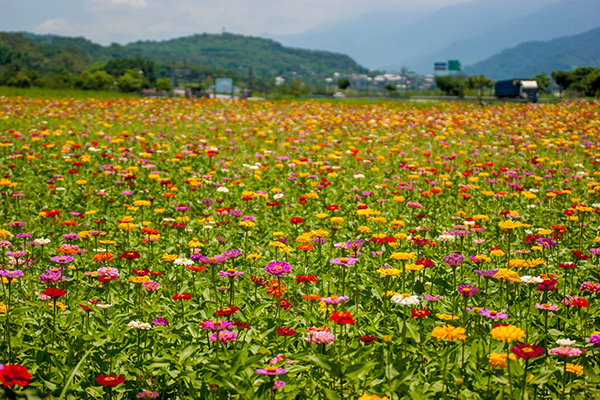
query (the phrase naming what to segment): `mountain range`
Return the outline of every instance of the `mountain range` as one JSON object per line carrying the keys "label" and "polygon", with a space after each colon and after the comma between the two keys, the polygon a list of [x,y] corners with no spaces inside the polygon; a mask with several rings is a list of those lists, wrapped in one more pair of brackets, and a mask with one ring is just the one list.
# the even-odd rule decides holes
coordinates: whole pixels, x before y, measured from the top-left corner
{"label": "mountain range", "polygon": [[304,48],[312,48],[340,52],[350,55],[359,63],[368,67],[389,70],[398,70],[403,66],[420,73],[432,72],[433,62],[457,59],[465,66],[485,59],[507,48],[532,40],[546,40],[581,33],[600,26],[600,0],[475,0],[445,7],[429,14],[417,13],[406,14],[395,11],[365,14],[355,20],[317,28],[302,34],[294,35],[270,36],[286,45]]}

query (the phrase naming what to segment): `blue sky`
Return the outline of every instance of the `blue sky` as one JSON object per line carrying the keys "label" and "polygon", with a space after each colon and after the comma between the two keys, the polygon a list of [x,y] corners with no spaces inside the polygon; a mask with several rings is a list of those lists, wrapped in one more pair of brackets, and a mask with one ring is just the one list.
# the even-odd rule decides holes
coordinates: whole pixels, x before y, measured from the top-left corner
{"label": "blue sky", "polygon": [[469,0],[169,0],[0,0],[0,31],[28,31],[38,33],[50,33],[68,36],[83,36],[103,44],[114,42],[123,43],[144,39],[164,39],[204,32],[221,32],[224,27],[229,32],[251,35],[300,33],[325,24],[352,19],[365,12],[394,9],[410,11],[417,10],[429,10]]}

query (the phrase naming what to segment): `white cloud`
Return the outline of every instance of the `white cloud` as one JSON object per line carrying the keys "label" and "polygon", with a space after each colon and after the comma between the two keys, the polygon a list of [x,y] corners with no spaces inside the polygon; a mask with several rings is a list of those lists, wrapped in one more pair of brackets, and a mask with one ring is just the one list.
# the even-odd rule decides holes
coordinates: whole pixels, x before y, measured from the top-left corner
{"label": "white cloud", "polygon": [[36,27],[34,28],[34,32],[44,34],[49,33],[67,35],[74,35],[78,34],[77,29],[67,21],[62,18],[57,18],[53,19],[48,19],[44,21]]}
{"label": "white cloud", "polygon": [[146,0],[92,0],[93,2],[104,6],[108,6],[109,8],[116,7],[127,7],[133,9],[142,9],[148,7],[148,4]]}

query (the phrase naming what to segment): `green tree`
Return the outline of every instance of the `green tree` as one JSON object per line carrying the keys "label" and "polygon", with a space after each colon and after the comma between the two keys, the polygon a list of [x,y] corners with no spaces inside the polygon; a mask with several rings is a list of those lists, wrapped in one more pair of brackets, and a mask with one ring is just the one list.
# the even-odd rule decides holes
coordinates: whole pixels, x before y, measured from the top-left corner
{"label": "green tree", "polygon": [[384,88],[388,91],[390,95],[395,92],[396,92],[397,89],[396,85],[394,85],[389,83],[384,86]]}
{"label": "green tree", "polygon": [[350,82],[348,78],[340,78],[338,81],[338,87],[342,90],[344,90],[350,87]]}
{"label": "green tree", "polygon": [[563,71],[554,71],[550,74],[552,78],[558,86],[559,88],[559,95],[561,99],[562,97],[563,91],[564,91],[569,88],[570,85],[572,84],[571,75],[569,72]]}
{"label": "green tree", "polygon": [[552,83],[552,82],[551,78],[546,75],[546,73],[542,73],[537,75],[530,79],[536,81],[538,85],[538,89],[540,93],[549,93],[549,89]]}
{"label": "green tree", "polygon": [[145,79],[142,73],[138,70],[134,69],[126,70],[126,73],[117,80],[118,87],[121,91],[130,93],[139,91],[146,86]]}
{"label": "green tree", "polygon": [[490,88],[494,85],[491,79],[483,75],[467,77],[466,86],[471,89],[477,90],[478,96],[477,96],[480,100],[483,96],[485,90]]}
{"label": "green tree", "polygon": [[596,69],[588,75],[586,81],[588,89],[588,93],[592,93],[592,95],[600,98],[600,69]]}
{"label": "green tree", "polygon": [[458,79],[450,75],[446,75],[442,76],[435,76],[435,82],[438,88],[444,93],[449,96],[458,96],[460,93],[459,88],[459,84]]}
{"label": "green tree", "polygon": [[168,78],[158,78],[156,82],[156,90],[159,91],[163,90],[166,91],[170,91],[171,89],[171,80]]}
{"label": "green tree", "polygon": [[102,91],[111,90],[114,85],[115,79],[105,71],[98,71],[91,73],[86,71],[80,75],[75,79],[75,87],[84,90]]}

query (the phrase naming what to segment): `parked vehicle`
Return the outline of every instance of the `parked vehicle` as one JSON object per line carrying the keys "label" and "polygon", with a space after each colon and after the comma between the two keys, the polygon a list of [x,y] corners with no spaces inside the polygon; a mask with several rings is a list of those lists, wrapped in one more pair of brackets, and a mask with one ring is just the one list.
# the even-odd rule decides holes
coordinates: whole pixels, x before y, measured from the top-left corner
{"label": "parked vehicle", "polygon": [[498,81],[495,85],[495,96],[498,98],[522,99],[530,101],[534,103],[538,101],[538,86],[537,81],[517,79],[512,80]]}

